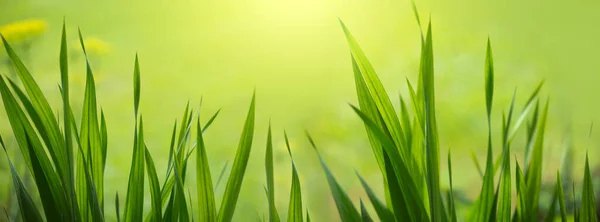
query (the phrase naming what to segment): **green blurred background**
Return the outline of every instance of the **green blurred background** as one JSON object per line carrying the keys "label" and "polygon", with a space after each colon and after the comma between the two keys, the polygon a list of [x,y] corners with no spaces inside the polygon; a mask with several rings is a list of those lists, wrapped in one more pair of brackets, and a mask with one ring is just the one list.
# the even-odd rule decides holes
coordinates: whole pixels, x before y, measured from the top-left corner
{"label": "green blurred background", "polygon": [[[196,108],[203,97],[201,115],[205,120],[220,107],[222,112],[206,135],[212,174],[215,178],[225,163],[233,160],[244,119],[254,89],[257,95],[257,121],[254,144],[234,220],[239,221],[257,220],[268,211],[264,190],[264,153],[267,127],[270,120],[274,129],[276,200],[279,212],[286,215],[291,179],[290,161],[283,142],[283,128],[288,131],[302,186],[303,198],[313,217],[325,221],[339,220],[315,152],[308,145],[303,132],[305,128],[313,134],[322,154],[342,185],[356,202],[365,196],[353,171],[359,171],[381,195],[382,181],[361,122],[347,105],[356,101],[349,51],[337,18],[342,19],[353,33],[377,71],[394,103],[398,105],[398,94],[407,95],[405,78],[415,82],[419,59],[419,28],[408,0],[220,0],[81,1],[65,0],[0,0],[0,26],[29,19],[44,20],[47,26],[42,34],[31,41],[29,49],[21,49],[28,66],[54,104],[59,104],[58,81],[58,57],[61,23],[66,18],[71,51],[71,79],[74,108],[79,111],[83,99],[84,65],[81,52],[77,48],[76,30],[80,27],[85,38],[96,44],[97,52],[91,59],[97,82],[98,97],[108,121],[109,144],[105,186],[106,198],[113,199],[115,192],[125,193],[131,157],[133,134],[132,77],[134,54],[139,52],[142,74],[142,112],[146,129],[146,142],[156,162],[162,182],[167,162],[169,137],[173,121],[180,117],[187,102]],[[600,71],[598,67],[600,44],[600,2],[591,0],[559,1],[527,1],[429,0],[416,2],[422,21],[433,23],[437,106],[442,155],[452,149],[455,174],[455,186],[471,199],[477,195],[481,181],[471,158],[472,150],[483,164],[487,125],[485,119],[483,87],[483,70],[486,38],[492,39],[496,72],[496,85],[493,122],[495,135],[499,135],[501,112],[507,110],[513,91],[517,87],[517,112],[521,111],[526,99],[540,81],[545,80],[541,99],[550,98],[550,116],[546,139],[545,166],[547,181],[552,183],[555,170],[560,164],[564,147],[572,144],[575,151],[574,175],[580,175],[585,151],[589,147],[592,164],[597,163],[597,132],[588,140],[589,128],[600,112],[597,96],[600,92]],[[13,137],[3,108],[0,112],[0,133],[7,138]],[[0,200],[8,198],[10,180],[1,180]],[[517,138],[513,146],[515,155],[522,156],[524,138]],[[8,178],[8,166],[4,157],[0,159],[0,176]],[[195,196],[195,178],[191,172],[187,185]],[[106,203],[107,216],[114,219],[113,201]],[[0,72],[11,73],[10,67],[2,63]],[[217,196],[221,197],[224,187],[223,182],[217,189]],[[443,186],[447,187],[447,175],[443,173]],[[6,59],[3,49],[0,58]]]}

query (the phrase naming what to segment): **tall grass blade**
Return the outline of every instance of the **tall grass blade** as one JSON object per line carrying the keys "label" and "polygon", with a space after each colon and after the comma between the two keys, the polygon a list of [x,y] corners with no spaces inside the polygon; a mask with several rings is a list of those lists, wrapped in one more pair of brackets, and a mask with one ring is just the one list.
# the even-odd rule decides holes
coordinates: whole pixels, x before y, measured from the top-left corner
{"label": "tall grass blade", "polygon": [[144,182],[145,150],[143,128],[143,123],[140,116],[139,127],[135,129],[133,154],[129,177],[125,207],[124,220],[127,222],[136,221],[140,221],[143,219],[144,189]]}
{"label": "tall grass blade", "polygon": [[265,159],[265,165],[267,185],[266,189],[267,191],[267,196],[269,208],[269,218],[268,216],[270,222],[279,222],[280,220],[275,204],[275,200],[274,196],[275,190],[274,181],[273,158],[273,151],[272,138],[271,125],[269,124],[268,132],[267,137]]}
{"label": "tall grass blade", "polygon": [[292,155],[289,143],[289,140],[286,132],[284,130],[284,137],[286,145],[292,164],[292,184],[290,192],[290,200],[288,208],[288,217],[287,222],[303,222],[303,211],[302,204],[301,187],[297,171]]}
{"label": "tall grass blade", "polygon": [[217,221],[217,214],[215,204],[215,199],[213,191],[213,187],[208,160],[206,152],[206,149],[199,120],[198,119],[197,128],[197,143],[198,147],[196,151],[197,152],[196,161],[196,168],[197,190],[197,196],[199,215],[199,221]]}
{"label": "tall grass blade", "polygon": [[255,109],[255,95],[253,95],[252,100],[240,140],[237,152],[226,188],[219,212],[218,221],[231,221],[235,208],[241,187],[251,149],[254,131]]}
{"label": "tall grass blade", "polygon": [[452,168],[451,153],[449,149],[448,152],[448,157],[447,161],[448,165],[449,181],[448,202],[448,204],[449,220],[452,222],[456,222],[457,220],[457,216],[455,204],[453,186]]}

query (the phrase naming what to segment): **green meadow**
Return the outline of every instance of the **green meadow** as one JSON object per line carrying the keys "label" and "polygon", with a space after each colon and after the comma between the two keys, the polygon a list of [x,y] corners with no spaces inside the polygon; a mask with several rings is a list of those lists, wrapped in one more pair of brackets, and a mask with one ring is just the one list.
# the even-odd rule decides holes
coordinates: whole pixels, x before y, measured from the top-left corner
{"label": "green meadow", "polygon": [[0,144],[4,150],[0,156],[0,221],[446,221],[598,221],[600,194],[598,138],[594,123],[600,108],[596,102],[598,75],[597,65],[600,34],[595,28],[600,4],[592,1],[560,2],[396,1],[197,1],[117,1],[95,2],[0,0],[0,33],[3,39],[0,54]]}

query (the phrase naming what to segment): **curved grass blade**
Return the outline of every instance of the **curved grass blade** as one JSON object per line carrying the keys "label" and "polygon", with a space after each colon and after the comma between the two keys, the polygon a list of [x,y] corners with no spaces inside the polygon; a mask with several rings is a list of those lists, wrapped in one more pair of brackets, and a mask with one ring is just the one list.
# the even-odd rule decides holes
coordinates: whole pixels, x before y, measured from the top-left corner
{"label": "curved grass blade", "polygon": [[157,222],[161,221],[162,217],[162,204],[160,190],[160,186],[154,162],[149,150],[145,146],[145,158],[146,170],[148,175],[150,191],[152,200],[151,204],[152,206],[152,212],[151,217],[152,221],[157,221]]}
{"label": "curved grass blade", "polygon": [[266,146],[265,161],[265,165],[267,185],[266,189],[267,193],[267,197],[269,206],[269,218],[268,216],[270,222],[279,222],[280,220],[275,204],[275,200],[274,196],[275,190],[274,181],[273,158],[273,150],[272,139],[271,124],[269,123]]}
{"label": "curved grass blade", "polygon": [[198,146],[196,160],[197,158],[196,165],[197,191],[198,192],[197,196],[199,215],[199,221],[216,221],[217,215],[215,204],[215,200],[213,190],[213,186],[210,171],[205,145],[199,120],[198,119],[197,128],[197,142]]}
{"label": "curved grass blade", "polygon": [[117,219],[117,222],[120,222],[121,221],[120,210],[120,205],[118,192],[116,192],[115,197],[115,211]]}
{"label": "curved grass blade", "polygon": [[[537,128],[536,132],[535,141],[531,155],[531,160],[529,163],[525,176],[526,183],[528,188],[527,193],[528,206],[533,210],[538,209],[539,203],[540,190],[542,175],[543,153],[544,144],[543,143],[547,116],[548,110],[548,102],[547,102],[544,109]],[[537,220],[537,214],[532,212],[530,220]]]}
{"label": "curved grass blade", "polygon": [[255,95],[253,95],[252,100],[240,140],[237,152],[226,188],[219,212],[218,221],[231,221],[235,208],[241,187],[251,149],[254,131],[255,107]]}
{"label": "curved grass blade", "polygon": [[303,222],[303,211],[302,204],[301,187],[297,171],[292,155],[287,134],[284,130],[284,137],[286,145],[292,164],[292,184],[290,192],[290,200],[288,210],[288,215],[287,222]]}
{"label": "curved grass blade", "polygon": [[318,151],[314,141],[311,136],[307,133],[309,141],[317,153],[322,167],[325,172],[326,177],[332,194],[336,204],[337,209],[342,221],[346,221],[355,222],[361,221],[361,216],[346,193],[341,187],[338,183],[335,178]]}

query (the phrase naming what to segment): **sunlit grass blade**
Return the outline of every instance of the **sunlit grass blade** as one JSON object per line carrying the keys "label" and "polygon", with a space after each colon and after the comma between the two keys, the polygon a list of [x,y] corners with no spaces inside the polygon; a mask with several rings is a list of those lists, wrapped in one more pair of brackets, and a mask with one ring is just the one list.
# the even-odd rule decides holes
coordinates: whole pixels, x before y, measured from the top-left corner
{"label": "sunlit grass blade", "polygon": [[196,170],[197,196],[199,214],[198,221],[216,221],[217,217],[215,202],[214,192],[206,150],[202,130],[200,127],[200,122],[198,119],[197,128],[197,145],[198,147],[196,151]]}
{"label": "sunlit grass blade", "polygon": [[481,191],[471,215],[471,221],[488,221],[493,212],[496,212],[494,201],[495,194],[494,193],[494,178],[492,152],[492,138],[491,133],[492,129],[491,124],[491,113],[493,100],[494,82],[494,74],[492,52],[490,40],[488,38],[485,65],[485,84],[486,107],[488,126],[488,144],[486,160],[486,164]]}
{"label": "sunlit grass blade", "polygon": [[448,169],[449,184],[448,199],[448,208],[449,220],[452,222],[456,222],[457,220],[457,216],[455,204],[453,186],[452,168],[451,153],[449,149],[448,151],[448,155],[447,159]]}
{"label": "sunlit grass blade", "polygon": [[269,217],[268,217],[270,222],[279,222],[280,220],[275,204],[275,200],[274,195],[275,191],[274,180],[273,157],[273,150],[272,139],[271,124],[269,123],[266,146],[265,161],[265,167],[267,184],[266,188],[268,201]]}
{"label": "sunlit grass blade", "polygon": [[288,208],[288,215],[287,222],[303,222],[303,215],[302,200],[301,187],[299,178],[297,170],[294,162],[289,143],[289,140],[286,132],[284,130],[284,137],[286,145],[292,164],[292,185],[290,191],[290,198]]}
{"label": "sunlit grass blade", "polygon": [[479,161],[477,159],[476,155],[474,151],[471,151],[471,158],[473,162],[476,167],[479,174],[482,179],[483,179],[484,175],[483,170],[481,168]]}
{"label": "sunlit grass blade", "polygon": [[229,178],[219,212],[218,221],[231,221],[234,212],[244,176],[251,149],[254,132],[255,108],[255,95],[253,95],[252,100],[240,140],[237,152]]}
{"label": "sunlit grass blade", "polygon": [[[21,179],[18,174],[9,156],[2,138],[0,135],[0,140],[1,144],[6,156],[9,163],[10,168],[13,182],[13,186],[15,190],[18,201],[19,206],[19,210],[24,221],[31,222],[40,222],[44,221],[41,216],[30,194],[27,190]],[[7,217],[8,219],[8,213],[6,213]]]}
{"label": "sunlit grass blade", "polygon": [[[405,147],[406,145],[403,131],[396,113],[392,105],[391,101],[374,69],[355,39],[342,21],[339,20],[351,50],[352,56],[356,62],[356,66],[362,75],[363,78],[373,102],[376,106],[378,111],[382,117],[382,121],[390,132],[394,144],[399,147]],[[405,159],[407,155],[407,149],[400,149],[401,155]]]}
{"label": "sunlit grass blade", "polygon": [[429,201],[429,210],[431,221],[441,221],[442,219],[444,210],[440,190],[439,167],[439,149],[436,118],[435,115],[435,103],[433,53],[432,32],[431,23],[429,23],[426,39],[421,55],[421,62],[420,66],[421,80],[423,84],[423,93],[424,97],[423,104],[425,115],[425,134],[424,139],[425,145],[427,173],[426,177]]}
{"label": "sunlit grass blade", "polygon": [[151,196],[152,202],[151,200],[152,209],[151,220],[159,222],[162,218],[162,204],[160,190],[160,185],[159,183],[155,165],[152,157],[148,149],[145,146],[145,159],[146,171],[148,175]]}
{"label": "sunlit grass blade", "polygon": [[502,171],[499,188],[499,194],[498,210],[497,217],[498,221],[510,221],[512,210],[511,211],[512,200],[511,185],[512,187],[511,178],[511,174],[510,159],[508,153],[510,152],[510,148],[507,149],[509,150],[503,151],[507,153],[503,155],[507,156],[506,157],[503,162]]}
{"label": "sunlit grass blade", "polygon": [[526,103],[523,109],[523,110],[517,119],[510,133],[509,140],[510,141],[512,141],[516,135],[522,124],[526,118],[533,107],[535,98],[537,98],[538,95],[545,81],[541,81],[532,93]]}
{"label": "sunlit grass blade", "polygon": [[567,214],[564,196],[564,190],[562,185],[562,181],[559,170],[558,172],[557,170],[557,177],[556,188],[558,199],[559,206],[560,210],[561,220],[562,222],[566,222],[567,220]]}
{"label": "sunlit grass blade", "polygon": [[366,209],[363,203],[362,199],[360,200],[361,216],[362,222],[373,222],[373,220]]}
{"label": "sunlit grass blade", "polygon": [[314,141],[310,135],[306,133],[307,136],[311,145],[316,151],[324,171],[332,194],[340,217],[342,221],[347,221],[356,222],[361,221],[361,216],[346,193],[341,187],[326,164],[319,152]]}
{"label": "sunlit grass blade", "polygon": [[136,53],[135,57],[134,74],[133,84],[134,82],[134,112],[135,116],[137,116],[139,108],[140,98],[141,84],[140,75],[140,71],[138,55]]}
{"label": "sunlit grass blade", "polygon": [[69,76],[68,53],[66,26],[65,22],[63,21],[60,50],[59,59],[61,78],[61,92],[63,108],[63,124],[65,147],[67,157],[69,172],[69,181],[64,184],[70,200],[70,205],[73,209],[72,218],[78,217],[79,212],[75,189],[75,171],[73,166],[75,165],[73,151],[72,134],[75,128],[72,127],[71,122],[74,120],[72,114],[70,106],[70,97]]}
{"label": "sunlit grass blade", "polygon": [[598,221],[596,209],[597,209],[595,201],[594,188],[592,181],[592,177],[590,171],[589,160],[587,152],[586,157],[584,177],[583,184],[582,192],[581,207],[579,217],[579,221],[594,222]]}
{"label": "sunlit grass blade", "polygon": [[395,221],[395,218],[393,213],[385,206],[383,202],[380,201],[374,192],[369,186],[365,180],[364,180],[357,171],[357,173],[356,173],[362,185],[366,192],[368,197],[374,208],[377,215],[381,221]]}

